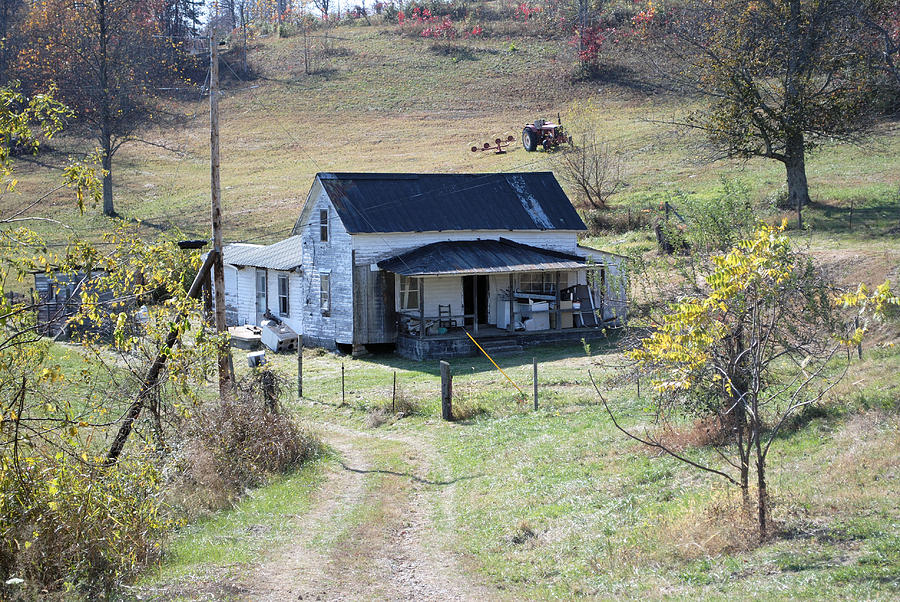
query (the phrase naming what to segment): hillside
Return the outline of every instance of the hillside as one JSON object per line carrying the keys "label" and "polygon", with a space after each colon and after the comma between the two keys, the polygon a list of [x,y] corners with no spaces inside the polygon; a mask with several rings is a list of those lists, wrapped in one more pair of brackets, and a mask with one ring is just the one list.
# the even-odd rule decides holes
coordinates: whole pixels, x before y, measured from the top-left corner
{"label": "hillside", "polygon": [[[249,61],[256,78],[245,82],[235,77],[239,62],[233,52],[224,59],[235,68],[222,67],[226,90],[220,105],[223,203],[227,239],[271,242],[290,230],[316,171],[475,171],[558,170],[554,157],[541,152],[526,154],[518,140],[509,154],[471,153],[468,148],[501,135],[519,136],[522,122],[559,113],[577,138],[592,130],[623,158],[626,187],[613,203],[644,208],[680,191],[708,196],[725,176],[745,181],[759,201],[784,185],[783,167],[773,161],[705,162],[701,139],[665,124],[686,112],[696,101],[664,94],[651,86],[652,72],[638,64],[620,66],[596,80],[571,82],[571,51],[563,41],[534,38],[460,40],[454,53],[421,38],[399,36],[393,27],[340,27],[327,56],[317,58],[318,74],[303,75],[302,37],[252,39]],[[187,92],[188,99],[171,104],[171,113],[141,135],[156,147],[138,142],[125,145],[116,157],[114,179],[117,210],[126,218],[142,220],[149,231],[174,226],[194,235],[208,230],[208,102]],[[807,162],[813,199],[824,208],[845,208],[850,199],[858,200],[856,210],[895,213],[896,185],[900,178],[900,124],[889,121],[879,124],[869,146],[827,145]],[[62,217],[78,231],[89,233],[105,228],[96,208],[78,218],[64,192],[49,196],[45,211]],[[19,197],[25,200],[50,188],[46,169],[22,164]],[[38,159],[52,165],[89,148],[90,142],[68,138],[53,141],[57,152]]]}

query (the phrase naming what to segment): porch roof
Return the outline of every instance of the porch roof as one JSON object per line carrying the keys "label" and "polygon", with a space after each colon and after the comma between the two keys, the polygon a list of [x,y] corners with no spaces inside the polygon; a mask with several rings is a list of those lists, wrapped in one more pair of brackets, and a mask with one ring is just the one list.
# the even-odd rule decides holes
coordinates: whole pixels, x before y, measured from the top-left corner
{"label": "porch roof", "polygon": [[531,246],[501,238],[497,240],[447,241],[429,244],[378,262],[379,268],[405,276],[424,276],[466,274],[480,274],[543,271],[560,271],[584,269],[590,267],[583,257]]}

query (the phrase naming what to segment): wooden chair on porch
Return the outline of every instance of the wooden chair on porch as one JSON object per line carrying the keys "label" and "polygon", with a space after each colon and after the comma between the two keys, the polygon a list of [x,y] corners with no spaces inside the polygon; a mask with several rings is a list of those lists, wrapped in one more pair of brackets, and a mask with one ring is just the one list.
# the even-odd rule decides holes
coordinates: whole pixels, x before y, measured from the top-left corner
{"label": "wooden chair on porch", "polygon": [[438,323],[439,327],[446,328],[457,327],[457,321],[450,316],[452,316],[451,307],[449,304],[445,305],[438,304]]}

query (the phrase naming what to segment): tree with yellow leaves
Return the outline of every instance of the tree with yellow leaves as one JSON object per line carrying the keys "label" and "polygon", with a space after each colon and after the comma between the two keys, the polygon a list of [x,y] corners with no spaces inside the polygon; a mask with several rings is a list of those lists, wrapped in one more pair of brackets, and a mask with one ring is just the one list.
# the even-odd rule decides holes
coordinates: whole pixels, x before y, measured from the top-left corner
{"label": "tree with yellow leaves", "polygon": [[850,350],[865,334],[843,310],[854,306],[867,315],[899,301],[886,282],[873,293],[862,287],[852,295],[839,295],[835,286],[815,267],[810,258],[793,248],[782,228],[762,226],[754,235],[724,254],[712,257],[712,271],[705,276],[705,294],[692,296],[670,305],[660,327],[627,354],[650,379],[657,394],[655,411],[665,423],[687,416],[713,417],[718,436],[711,439],[721,462],[711,462],[669,445],[663,437],[648,431],[640,433],[622,427],[606,405],[617,427],[631,437],[702,470],[719,476],[740,488],[746,509],[751,506],[751,473],[755,471],[756,511],[760,539],[767,539],[770,520],[766,472],[768,452],[790,417],[805,407],[820,401],[843,378],[850,360]]}

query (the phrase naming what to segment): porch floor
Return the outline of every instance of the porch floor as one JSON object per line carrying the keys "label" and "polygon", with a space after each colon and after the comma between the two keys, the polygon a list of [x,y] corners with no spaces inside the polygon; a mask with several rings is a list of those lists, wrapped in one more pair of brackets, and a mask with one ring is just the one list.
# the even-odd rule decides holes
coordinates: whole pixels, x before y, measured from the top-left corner
{"label": "porch floor", "polygon": [[[487,325],[480,325],[476,334],[471,326],[466,328],[488,354],[514,353],[522,350],[527,346],[585,340],[594,340],[606,337],[603,327],[589,327],[542,330],[536,331],[519,330],[512,332]],[[467,336],[462,328],[456,327],[443,334],[426,335],[423,339],[415,334],[401,334],[398,338],[396,351],[399,355],[412,359],[420,360],[470,356],[480,354],[478,349]]]}

